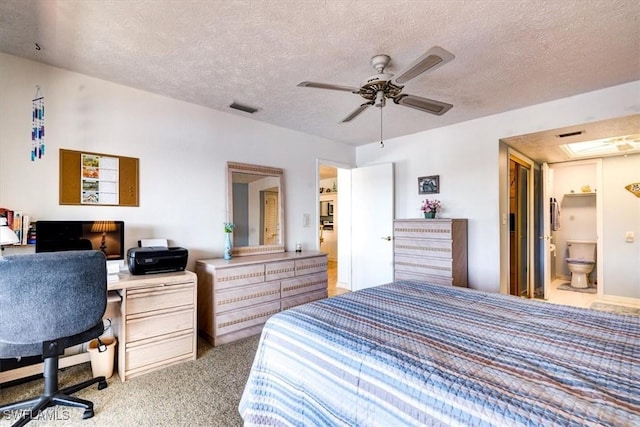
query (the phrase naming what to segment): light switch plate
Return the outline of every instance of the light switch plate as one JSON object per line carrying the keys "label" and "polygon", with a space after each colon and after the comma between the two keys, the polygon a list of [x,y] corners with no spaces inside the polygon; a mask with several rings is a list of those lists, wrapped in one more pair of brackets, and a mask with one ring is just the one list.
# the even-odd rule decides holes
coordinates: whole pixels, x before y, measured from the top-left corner
{"label": "light switch plate", "polygon": [[310,214],[306,213],[304,214],[303,215],[303,227],[310,227]]}

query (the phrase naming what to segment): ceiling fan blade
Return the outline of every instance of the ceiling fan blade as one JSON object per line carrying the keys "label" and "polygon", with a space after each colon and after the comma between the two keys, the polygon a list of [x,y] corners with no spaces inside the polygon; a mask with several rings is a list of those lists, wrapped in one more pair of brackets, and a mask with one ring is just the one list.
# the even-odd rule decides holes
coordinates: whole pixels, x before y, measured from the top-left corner
{"label": "ceiling fan blade", "polygon": [[413,95],[404,94],[394,99],[394,103],[439,116],[444,114],[451,109],[454,105],[434,100]]}
{"label": "ceiling fan blade", "polygon": [[306,87],[322,89],[336,90],[350,92],[354,93],[359,94],[360,88],[338,85],[323,83],[305,81],[298,84],[297,86],[302,87]]}
{"label": "ceiling fan blade", "polygon": [[373,105],[373,101],[371,102],[365,103],[361,105],[341,121],[343,123],[349,122],[355,118],[365,110],[372,105]]}
{"label": "ceiling fan blade", "polygon": [[455,58],[453,54],[438,46],[434,46],[404,69],[392,78],[392,82],[398,85],[402,85],[408,81],[429,70],[433,70],[449,62]]}

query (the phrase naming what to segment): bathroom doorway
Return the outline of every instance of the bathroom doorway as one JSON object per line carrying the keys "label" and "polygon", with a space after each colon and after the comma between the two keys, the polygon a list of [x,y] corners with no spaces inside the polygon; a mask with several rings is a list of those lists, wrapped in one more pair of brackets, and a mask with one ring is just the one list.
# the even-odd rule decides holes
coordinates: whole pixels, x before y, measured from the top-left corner
{"label": "bathroom doorway", "polygon": [[[602,184],[602,158],[549,164],[550,176],[546,182],[550,199],[556,202],[556,208],[552,210],[557,213],[557,218],[544,218],[551,223],[550,237],[554,250],[551,262],[548,288],[552,292],[551,297],[559,296],[564,301],[574,301],[582,306],[588,306],[598,298],[602,297],[602,279],[603,275],[602,260],[602,215],[601,210]],[[569,249],[571,241],[584,243],[591,242],[595,243],[596,254],[588,257],[594,261],[593,269],[587,272],[587,287],[583,289],[572,287],[571,282],[574,274],[566,259],[571,257]]]}
{"label": "bathroom doorway", "polygon": [[[571,274],[565,261],[568,256],[567,240],[596,240],[595,264],[589,279],[596,288],[595,298],[637,306],[638,268],[635,260],[633,232],[630,239],[626,240],[627,230],[633,230],[638,223],[635,215],[636,199],[629,197],[625,186],[637,179],[639,152],[627,152],[630,148],[620,142],[637,133],[640,113],[599,121],[589,122],[500,139],[500,166],[499,170],[500,194],[500,293],[510,294],[511,261],[510,234],[510,155],[524,156],[535,161],[533,168],[534,176],[529,179],[534,188],[530,203],[533,207],[532,221],[535,227],[532,235],[533,251],[528,267],[530,276],[544,291],[542,298],[548,301],[574,306],[589,307],[591,303],[585,297],[594,298],[593,294],[572,290],[557,289],[570,281]],[[613,148],[608,154],[585,151],[583,156],[569,155],[566,150],[567,146],[584,142],[593,149]],[[551,212],[559,213],[559,221],[555,230],[551,230]],[[578,167],[589,170],[588,174],[576,173]],[[561,169],[567,171],[565,179],[557,176]],[[555,209],[551,209],[551,201],[555,201]],[[595,222],[595,236],[592,230]]]}

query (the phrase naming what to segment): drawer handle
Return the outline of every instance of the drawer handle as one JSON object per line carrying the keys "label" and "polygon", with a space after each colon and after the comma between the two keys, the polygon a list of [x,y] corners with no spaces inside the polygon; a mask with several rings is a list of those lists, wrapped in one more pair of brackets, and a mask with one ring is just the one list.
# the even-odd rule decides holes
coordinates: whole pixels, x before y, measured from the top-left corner
{"label": "drawer handle", "polygon": [[154,297],[166,295],[170,295],[178,293],[183,293],[186,289],[164,289],[161,291],[157,291],[149,290],[149,291],[132,294],[127,294],[127,299],[134,299]]}
{"label": "drawer handle", "polygon": [[189,289],[193,288],[193,283],[181,283],[177,284],[173,284],[169,285],[167,284],[163,284],[152,286],[148,286],[137,288],[128,289],[127,294],[128,296],[144,294],[162,293],[182,290]]}
{"label": "drawer handle", "polygon": [[262,312],[239,319],[219,323],[218,326],[219,329],[229,326],[249,321],[272,315],[280,312],[280,308],[268,311]]}

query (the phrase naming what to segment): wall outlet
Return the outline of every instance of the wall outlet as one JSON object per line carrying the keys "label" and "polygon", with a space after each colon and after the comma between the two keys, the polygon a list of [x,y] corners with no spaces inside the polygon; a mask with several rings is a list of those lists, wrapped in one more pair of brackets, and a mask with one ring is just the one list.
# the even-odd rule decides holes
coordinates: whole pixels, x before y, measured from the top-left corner
{"label": "wall outlet", "polygon": [[625,242],[632,243],[634,242],[635,238],[634,232],[630,231],[629,231],[625,233]]}

